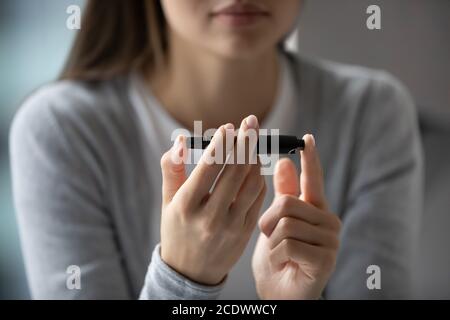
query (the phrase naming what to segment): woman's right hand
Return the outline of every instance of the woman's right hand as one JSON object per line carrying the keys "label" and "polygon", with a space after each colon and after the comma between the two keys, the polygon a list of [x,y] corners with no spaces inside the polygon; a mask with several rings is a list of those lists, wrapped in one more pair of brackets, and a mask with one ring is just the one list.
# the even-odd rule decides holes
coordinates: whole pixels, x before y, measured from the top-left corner
{"label": "woman's right hand", "polygon": [[[216,132],[210,144],[203,154],[199,162],[189,177],[186,176],[184,162],[187,152],[184,136],[178,137],[173,147],[162,156],[161,163],[163,177],[161,237],[161,259],[179,273],[198,283],[208,285],[216,285],[222,282],[232,267],[240,257],[255,227],[264,198],[266,189],[264,178],[261,174],[259,161],[252,165],[248,161],[256,149],[256,141],[249,140],[248,130],[253,129],[258,134],[258,122],[255,116],[250,116],[242,122],[236,143],[226,143],[226,137],[234,136],[234,126],[230,124],[220,127]],[[245,164],[227,163],[222,173],[223,164],[210,163],[215,154],[216,146],[223,146],[224,155],[245,147]],[[219,172],[220,176],[214,185]]]}

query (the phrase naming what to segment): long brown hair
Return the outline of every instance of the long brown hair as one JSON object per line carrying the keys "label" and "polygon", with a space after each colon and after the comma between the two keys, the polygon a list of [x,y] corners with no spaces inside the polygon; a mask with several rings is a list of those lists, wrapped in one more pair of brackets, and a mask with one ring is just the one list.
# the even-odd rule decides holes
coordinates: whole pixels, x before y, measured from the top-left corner
{"label": "long brown hair", "polygon": [[79,30],[62,73],[60,79],[95,81],[105,80],[129,72],[132,68],[151,67],[163,62],[167,47],[165,18],[159,0],[88,0],[82,19],[81,30]]}

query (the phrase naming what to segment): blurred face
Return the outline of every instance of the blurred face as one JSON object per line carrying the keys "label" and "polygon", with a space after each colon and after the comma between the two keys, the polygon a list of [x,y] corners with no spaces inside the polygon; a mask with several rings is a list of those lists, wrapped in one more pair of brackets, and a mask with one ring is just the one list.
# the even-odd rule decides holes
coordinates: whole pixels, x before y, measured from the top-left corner
{"label": "blurred face", "polygon": [[184,41],[223,56],[231,58],[249,57],[273,48],[292,30],[300,9],[301,0],[160,0],[162,5],[169,28],[171,33]]}

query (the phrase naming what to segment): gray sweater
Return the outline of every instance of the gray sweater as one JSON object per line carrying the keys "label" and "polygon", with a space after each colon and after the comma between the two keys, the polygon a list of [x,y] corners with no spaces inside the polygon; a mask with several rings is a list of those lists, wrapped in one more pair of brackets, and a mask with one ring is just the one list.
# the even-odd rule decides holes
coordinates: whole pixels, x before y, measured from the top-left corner
{"label": "gray sweater", "polygon": [[[161,196],[161,178],[159,159],[171,143],[168,133],[178,125],[158,104],[158,100],[132,75],[94,84],[66,81],[47,85],[30,96],[18,112],[12,125],[10,139],[14,198],[30,289],[34,298],[79,299],[103,298],[124,299],[175,299],[256,298],[250,263],[257,229],[240,261],[230,274],[225,284],[217,287],[207,287],[196,284],[174,271],[160,259],[158,246]],[[265,128],[280,128],[281,133],[300,135],[310,132],[315,135],[324,170],[326,191],[331,210],[340,216],[343,222],[341,244],[336,269],[324,293],[324,298],[407,298],[411,293],[411,263],[418,234],[422,204],[422,153],[413,101],[401,84],[385,72],[286,55],[284,74],[277,103]],[[369,290],[366,281],[369,276],[366,271],[371,264],[381,268],[381,290]],[[68,266],[79,266],[81,289],[66,286],[72,279]],[[273,190],[269,188],[264,207],[269,205],[273,197]]]}

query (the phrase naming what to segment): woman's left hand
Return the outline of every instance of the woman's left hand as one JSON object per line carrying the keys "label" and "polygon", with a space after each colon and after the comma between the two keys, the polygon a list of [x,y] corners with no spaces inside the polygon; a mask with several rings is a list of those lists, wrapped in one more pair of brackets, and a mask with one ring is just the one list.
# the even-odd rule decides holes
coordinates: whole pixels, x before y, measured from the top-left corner
{"label": "woman's left hand", "polygon": [[252,267],[258,294],[261,299],[319,299],[334,269],[339,245],[339,235],[341,224],[338,217],[328,211],[328,206],[324,194],[322,171],[313,136],[307,134],[304,138],[306,146],[301,155],[302,171],[299,182],[295,166],[289,159],[283,159],[278,162],[275,171],[274,178],[275,198],[272,204],[260,219],[259,224],[261,232],[253,257]]}

